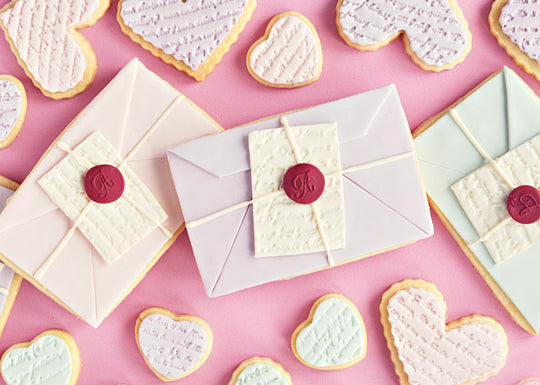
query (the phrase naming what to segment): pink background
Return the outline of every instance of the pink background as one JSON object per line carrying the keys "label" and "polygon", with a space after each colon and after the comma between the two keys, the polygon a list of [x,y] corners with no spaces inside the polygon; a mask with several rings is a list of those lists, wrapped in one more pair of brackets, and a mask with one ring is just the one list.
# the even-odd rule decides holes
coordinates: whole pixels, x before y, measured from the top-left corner
{"label": "pink background", "polygon": [[[214,299],[207,298],[195,264],[187,236],[183,234],[130,295],[97,329],[87,326],[29,284],[24,281],[0,343],[0,353],[13,344],[31,339],[44,330],[51,328],[65,329],[73,335],[81,351],[82,367],[79,383],[96,385],[137,384],[151,385],[161,383],[145,364],[135,343],[134,326],[138,314],[147,307],[162,306],[178,313],[199,315],[208,321],[214,331],[214,348],[206,364],[196,372],[178,383],[214,385],[227,384],[233,371],[240,362],[254,355],[268,356],[282,363],[291,374],[295,385],[372,384],[394,384],[398,383],[382,331],[378,307],[383,292],[393,283],[406,278],[422,278],[436,284],[447,302],[449,320],[476,313],[492,316],[507,330],[510,351],[505,368],[485,384],[514,384],[526,377],[540,376],[540,337],[530,336],[515,324],[437,218],[433,217],[436,229],[433,237],[401,249],[329,270],[287,281],[277,282]],[[55,101],[43,96],[25,75],[13,56],[5,39],[0,37],[0,72],[15,75],[22,80],[28,92],[28,114],[22,132],[12,145],[0,151],[0,174],[21,182],[53,140],[89,101],[106,85],[122,66],[135,56],[196,103],[226,129],[273,114],[333,100],[392,83],[396,84],[412,129],[451,103],[505,64],[518,72],[536,92],[540,93],[540,83],[520,69],[497,43],[489,31],[488,14],[493,0],[458,1],[472,30],[473,47],[465,61],[454,69],[439,74],[424,71],[415,65],[404,51],[401,38],[375,52],[360,52],[348,47],[339,36],[334,23],[336,0],[261,0],[245,30],[211,75],[200,84],[148,53],[122,33],[116,21],[117,1],[113,0],[111,8],[96,25],[82,31],[94,48],[99,66],[95,82],[86,92],[69,100]],[[320,36],[324,54],[322,77],[314,84],[295,90],[272,89],[261,85],[250,76],[245,65],[246,52],[251,44],[262,35],[270,18],[277,13],[291,10],[299,11],[312,21]],[[290,337],[295,327],[305,319],[314,300],[329,292],[343,293],[355,303],[365,320],[368,337],[368,352],[364,361],[342,371],[322,372],[303,366],[290,351]],[[0,0],[1,8],[8,0]]]}

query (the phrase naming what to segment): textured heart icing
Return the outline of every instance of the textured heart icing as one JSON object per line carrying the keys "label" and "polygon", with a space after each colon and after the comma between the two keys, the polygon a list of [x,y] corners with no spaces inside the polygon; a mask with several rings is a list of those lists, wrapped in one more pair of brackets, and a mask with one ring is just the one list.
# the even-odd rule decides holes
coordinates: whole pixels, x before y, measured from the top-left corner
{"label": "textured heart icing", "polygon": [[[407,281],[394,285],[385,295],[381,306],[382,320],[388,342],[396,368],[401,366],[405,375],[401,376],[402,384],[421,385],[444,385],[473,384],[497,373],[504,365],[507,351],[506,336],[502,327],[491,318],[477,315],[460,319],[445,327],[446,308],[440,294],[433,285],[417,280],[407,286]],[[401,365],[396,364],[396,357]]]}
{"label": "textured heart icing", "polygon": [[24,66],[27,73],[46,95],[50,96],[54,93],[62,94],[79,87],[78,94],[92,82],[95,71],[95,56],[86,40],[74,29],[92,25],[104,13],[109,4],[109,0],[15,0],[6,7],[0,15],[0,20],[12,49]]}
{"label": "textured heart icing", "polygon": [[253,357],[241,363],[235,371],[228,385],[292,385],[292,381],[289,373],[278,363],[266,357]]}
{"label": "textured heart icing", "polygon": [[219,48],[231,34],[236,35],[231,43],[235,41],[237,36],[243,28],[234,28],[241,20],[245,23],[250,16],[251,10],[248,6],[251,0],[135,0],[123,0],[119,6],[118,18],[121,23],[143,40],[134,39],[148,49],[152,50],[147,44],[160,51],[183,63],[193,71],[197,71],[205,61],[215,54],[220,58],[227,51]]}
{"label": "textured heart icing", "polygon": [[366,334],[363,321],[358,311],[351,302],[341,295],[327,295],[319,299],[313,306],[309,319],[298,328],[293,335],[293,351],[303,362],[310,366],[322,369],[326,368],[347,367],[361,360],[366,355]]}
{"label": "textured heart icing", "polygon": [[[375,49],[379,46],[369,47],[376,45],[385,45],[403,32],[407,35],[411,51],[422,62],[429,66],[441,66],[455,64],[464,58],[470,48],[468,27],[464,19],[456,13],[457,7],[454,0],[343,0],[338,7],[338,27],[350,45],[356,46],[360,49]],[[451,8],[450,1],[456,6]]]}
{"label": "textured heart icing", "polygon": [[21,125],[24,118],[25,106],[25,99],[24,90],[11,79],[6,77],[0,76],[0,148],[4,147],[2,144],[9,136],[14,134],[13,131]]}
{"label": "textured heart icing", "polygon": [[533,0],[508,0],[508,3],[502,8],[499,20],[503,33],[507,35],[514,44],[515,44],[532,59],[540,63],[540,24],[538,18],[540,14],[540,2]]}
{"label": "textured heart icing", "polygon": [[[212,344],[211,332],[208,326],[202,319],[192,316],[177,316],[170,313],[164,315],[161,311],[147,311],[145,315],[141,315],[142,319],[138,327],[138,341],[140,349],[147,363],[155,373],[167,380],[175,380],[187,376],[203,364],[210,352]],[[171,316],[177,319],[172,319]]]}
{"label": "textured heart icing", "polygon": [[265,84],[273,86],[299,86],[311,83],[319,77],[322,67],[322,51],[319,39],[315,30],[311,23],[303,16],[294,12],[288,12],[278,15],[271,20],[264,37],[256,42],[250,49],[248,53],[248,67],[251,73]]}

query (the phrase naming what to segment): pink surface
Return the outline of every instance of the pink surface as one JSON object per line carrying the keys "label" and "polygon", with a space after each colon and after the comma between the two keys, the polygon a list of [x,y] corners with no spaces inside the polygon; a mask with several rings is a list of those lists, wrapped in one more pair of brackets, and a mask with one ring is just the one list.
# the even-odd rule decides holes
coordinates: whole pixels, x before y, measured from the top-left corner
{"label": "pink surface", "polygon": [[[161,383],[145,364],[135,343],[134,330],[137,315],[149,306],[163,306],[177,313],[191,313],[203,317],[212,327],[215,341],[213,351],[205,365],[192,375],[176,383],[213,385],[226,384],[237,364],[253,355],[266,355],[280,362],[290,371],[295,385],[362,384],[398,384],[380,324],[378,307],[382,294],[392,283],[407,278],[421,278],[435,283],[447,301],[449,321],[473,313],[492,316],[502,323],[508,334],[510,351],[506,367],[496,376],[484,383],[493,385],[514,384],[525,378],[540,375],[540,337],[531,336],[517,326],[495,298],[438,219],[434,217],[435,235],[431,238],[392,252],[322,272],[282,282],[277,282],[214,299],[207,298],[193,258],[187,237],[184,233],[132,293],[97,330],[80,321],[30,285],[24,282],[0,342],[0,353],[15,343],[31,339],[44,330],[51,328],[65,329],[73,335],[81,349],[82,367],[79,383],[101,385],[131,384],[149,385]],[[472,30],[473,48],[466,60],[454,69],[438,74],[424,71],[417,67],[404,51],[401,39],[376,52],[362,53],[348,47],[340,38],[334,23],[336,1],[296,0],[292,9],[291,2],[260,0],[252,18],[239,40],[207,79],[201,84],[160,61],[122,34],[115,18],[117,1],[97,25],[82,31],[96,50],[99,67],[95,83],[84,93],[70,100],[56,101],[45,97],[34,87],[18,65],[4,38],[0,38],[0,72],[15,75],[23,81],[28,93],[28,115],[21,133],[11,146],[0,151],[0,174],[21,182],[51,142],[76,115],[132,57],[138,56],[149,69],[153,70],[208,112],[210,116],[227,128],[272,114],[333,100],[395,82],[410,123],[413,128],[463,95],[479,82],[505,64],[509,66],[540,94],[540,84],[514,64],[490,33],[487,19],[492,0],[459,1]],[[249,75],[245,65],[245,56],[250,45],[263,34],[267,23],[274,14],[288,10],[298,10],[311,20],[320,35],[324,56],[323,71],[320,79],[312,85],[294,90],[273,89],[262,86]],[[367,357],[358,364],[342,371],[322,372],[303,366],[290,351],[290,337],[296,326],[306,318],[315,299],[329,292],[341,292],[355,303],[365,320],[368,337]],[[8,0],[0,0],[1,8]]]}

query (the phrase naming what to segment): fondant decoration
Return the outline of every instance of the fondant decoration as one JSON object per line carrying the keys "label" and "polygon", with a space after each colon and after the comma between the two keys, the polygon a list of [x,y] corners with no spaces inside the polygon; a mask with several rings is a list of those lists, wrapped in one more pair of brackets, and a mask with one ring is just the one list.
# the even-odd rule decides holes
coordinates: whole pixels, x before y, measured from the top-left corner
{"label": "fondant decoration", "polygon": [[291,344],[294,354],[302,363],[315,369],[330,370],[346,368],[359,362],[365,357],[367,349],[367,338],[364,323],[358,310],[350,300],[339,294],[328,294],[318,299],[311,308],[309,318],[297,327],[292,337]]}
{"label": "fondant decoration", "polygon": [[111,203],[116,201],[122,196],[125,186],[125,180],[120,170],[112,165],[105,164],[103,165],[98,165],[91,168],[84,177],[84,188],[87,195],[92,201],[99,203]]}
{"label": "fondant decoration", "polygon": [[83,92],[93,81],[97,70],[96,57],[89,43],[77,30],[91,26],[101,18],[110,5],[110,0],[60,0],[43,2],[42,0],[13,0],[0,10],[0,24],[13,51],[24,70],[44,95],[57,99],[68,98]]}
{"label": "fondant decoration", "polygon": [[[219,134],[207,136],[172,148],[167,155],[194,253],[208,296],[218,296],[273,281],[305,274],[328,267],[332,263],[341,264],[365,257],[431,236],[433,230],[426,198],[416,162],[409,128],[395,88],[391,85],[336,101],[282,114],[247,124]],[[250,158],[249,133],[268,135],[278,134],[274,141],[285,149],[284,158],[288,159],[281,170],[273,170],[269,176],[261,175],[264,181],[270,178],[271,186],[255,186],[262,194],[264,188],[276,192],[262,197],[256,203],[263,205],[265,200],[288,203],[282,215],[288,214],[290,208],[303,207],[309,217],[303,222],[317,232],[308,239],[318,242],[321,251],[267,258],[255,258],[254,227],[255,213],[254,209],[251,176]],[[306,135],[297,147],[308,150],[319,146],[327,153],[325,162],[311,162],[322,171],[331,168],[342,177],[325,175],[326,185],[322,196],[313,204],[317,205],[340,179],[343,187],[343,209],[345,213],[346,242],[344,248],[328,251],[321,247],[322,234],[334,233],[335,229],[317,227],[308,206],[291,201],[280,187],[285,173],[290,167],[302,162],[292,158],[291,147],[284,135],[285,126],[302,131],[307,125],[315,132],[329,132],[329,138],[314,135],[310,145]],[[297,244],[297,229],[290,233],[290,239]],[[327,122],[336,122],[338,140],[332,133],[334,125]],[[272,146],[265,146],[264,151],[272,152]],[[220,198],[216,199],[215,191],[221,191]],[[329,244],[338,243],[328,237]],[[364,229],[359,237],[358,228]],[[316,156],[311,150],[309,157]],[[207,241],[212,233],[212,242]]]}
{"label": "fondant decoration", "polygon": [[292,380],[290,374],[278,363],[266,357],[253,357],[241,363],[234,372],[228,385],[292,385]]}
{"label": "fondant decoration", "polygon": [[13,142],[19,133],[24,122],[27,108],[27,101],[25,89],[21,82],[16,78],[9,75],[0,75],[0,149],[6,147]]}
{"label": "fondant decoration", "polygon": [[137,319],[135,331],[137,343],[146,363],[157,376],[164,381],[174,381],[186,377],[202,366],[210,354],[213,340],[212,332],[208,324],[199,317],[191,315],[177,315],[166,309],[160,308],[151,308],[142,312]]}
{"label": "fondant decoration", "polygon": [[537,222],[540,218],[540,191],[535,187],[528,185],[521,185],[512,190],[508,196],[507,201],[507,209],[510,216],[517,222],[523,224],[531,224]]}
{"label": "fondant decoration", "polygon": [[420,0],[340,0],[337,6],[337,16],[336,21],[340,35],[348,45],[359,50],[373,51],[385,46],[402,34],[406,51],[417,65],[423,69],[437,72],[452,68],[463,61],[471,48],[471,36],[467,22],[457,4],[456,0],[438,0],[434,1]]}
{"label": "fondant decoration", "polygon": [[268,86],[282,88],[293,88],[310,84],[318,80],[322,70],[322,48],[317,32],[309,20],[298,12],[283,12],[273,17],[269,23],[264,36],[253,44],[250,48],[247,55],[247,67],[252,76],[258,81]]}
{"label": "fondant decoration", "polygon": [[489,18],[490,28],[492,33],[497,39],[499,43],[514,60],[520,66],[527,72],[532,75],[538,80],[540,80],[540,30],[538,27],[537,19],[540,12],[540,4],[535,0],[497,0],[493,3]]}
{"label": "fondant decoration", "polygon": [[446,307],[442,295],[433,284],[420,280],[406,280],[394,285],[384,293],[380,308],[384,332],[401,385],[448,385],[473,384],[483,381],[499,372],[505,363],[508,350],[506,334],[502,326],[490,317],[475,315],[464,317],[445,325]]}
{"label": "fondant decoration", "polygon": [[161,0],[148,0],[142,3],[138,0],[120,0],[118,7],[118,20],[122,29],[131,39],[156,56],[199,81],[204,80],[213,70],[231,46],[235,42],[249,20],[256,4],[255,0],[172,0],[165,2]]}
{"label": "fondant decoration", "polygon": [[78,379],[81,365],[79,350],[73,337],[64,331],[52,329],[44,332],[31,341],[17,344],[9,348],[3,355],[1,359],[1,374],[7,385],[20,385],[24,384],[41,385],[75,385]]}
{"label": "fondant decoration", "polygon": [[314,202],[320,198],[324,190],[325,184],[324,174],[314,165],[307,163],[300,163],[288,169],[283,178],[283,189],[287,196],[296,203],[305,204],[309,204]]}
{"label": "fondant decoration", "polygon": [[530,378],[523,380],[518,383],[517,385],[540,385],[540,378]]}
{"label": "fondant decoration", "polygon": [[[111,82],[75,119],[51,147],[23,183],[6,208],[0,215],[0,252],[5,260],[19,274],[92,326],[97,327],[136,285],[181,232],[184,223],[165,156],[167,147],[208,134],[218,132],[221,128],[201,110],[135,59],[128,64]],[[83,180],[87,170],[99,164],[112,164],[121,171],[125,180],[125,189],[121,197],[113,203],[100,204],[89,200],[83,186]],[[30,234],[40,234],[39,242],[27,242]],[[59,176],[65,166],[72,165],[68,175]],[[60,197],[65,194],[71,198],[64,202]],[[114,263],[107,263],[104,257],[114,259]]]}
{"label": "fondant decoration", "polygon": [[[501,264],[495,264],[484,242],[477,242],[484,234],[478,233],[450,187],[460,180],[485,165],[486,160],[473,145],[446,110],[429,120],[415,131],[415,144],[425,186],[435,210],[490,288],[520,326],[533,334],[540,333],[540,293],[538,289],[538,277],[540,273],[540,244],[531,245]],[[488,79],[451,107],[462,119],[473,137],[480,145],[491,159],[507,156],[514,157],[508,152],[540,134],[540,128],[536,122],[540,121],[540,103],[532,90],[512,71],[506,68]],[[507,169],[520,178],[515,183],[537,186],[527,174],[536,170],[538,166],[526,167],[518,160]],[[506,196],[499,195],[499,190],[508,188],[500,179],[494,179],[494,184],[485,195],[491,206],[493,193],[501,197],[500,208],[489,215],[508,214],[506,206]],[[499,246],[505,250],[513,247],[506,239]],[[538,224],[520,225],[535,228]],[[531,158],[526,158],[529,165]]]}

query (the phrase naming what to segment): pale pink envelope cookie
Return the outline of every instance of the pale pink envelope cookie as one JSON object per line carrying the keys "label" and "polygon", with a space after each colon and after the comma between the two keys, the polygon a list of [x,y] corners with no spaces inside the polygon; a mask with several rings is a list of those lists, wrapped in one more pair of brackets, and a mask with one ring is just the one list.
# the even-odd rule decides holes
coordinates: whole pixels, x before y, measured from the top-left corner
{"label": "pale pink envelope cookie", "polygon": [[[52,145],[18,190],[0,216],[0,258],[22,276],[80,318],[95,327],[121,302],[172,243],[183,229],[184,222],[176,196],[166,159],[166,150],[170,145],[219,131],[220,127],[202,111],[134,58],[77,117]],[[137,239],[110,263],[96,247],[96,242],[81,231],[87,219],[98,228],[90,233],[101,239],[100,221],[86,215],[91,212],[83,208],[99,205],[90,203],[81,187],[83,175],[81,170],[74,168],[73,177],[57,179],[59,191],[66,194],[70,203],[83,203],[75,208],[60,207],[38,181],[67,159],[73,166],[89,169],[88,159],[111,164],[125,171],[124,176],[128,182],[133,175],[148,188],[146,192],[133,185],[133,196],[119,198],[129,200],[138,213],[127,220],[117,213],[108,217],[103,226],[113,226],[115,231],[112,235],[131,236],[130,222],[145,218],[151,218],[152,200],[157,201],[167,218],[155,220],[151,230]],[[78,147],[97,135],[102,138],[89,144],[89,151],[80,152]],[[34,241],[28,243],[28,237],[32,237]],[[78,210],[80,215],[70,215]]]}

